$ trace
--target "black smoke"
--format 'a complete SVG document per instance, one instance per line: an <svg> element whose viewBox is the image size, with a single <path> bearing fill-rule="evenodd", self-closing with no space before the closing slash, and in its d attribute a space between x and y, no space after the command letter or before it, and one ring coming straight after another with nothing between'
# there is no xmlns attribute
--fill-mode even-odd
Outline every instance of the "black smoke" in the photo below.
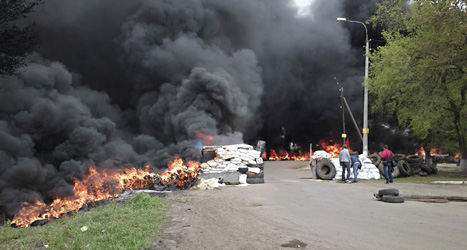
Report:
<svg viewBox="0 0 467 250"><path fill-rule="evenodd" d="M162 0L80 0L49 0L37 8L31 19L36 22L40 44L19 77L0 79L0 203L11 215L17 211L21 202L37 199L47 201L71 194L73 178L83 179L87 166L93 165L102 168L130 164L137 167L147 165L161 169L176 156L195 161L200 157L198 134L214 135L214 144L238 143L245 142L254 145L259 138L274 146L290 141L304 145L322 139L339 139L341 132L340 87L344 87L347 98L357 120L361 124L363 101L362 87L364 67L364 28L336 22L336 16L365 21L376 8L374 0L347 1L343 0L314 0L307 16L297 16L297 10L292 3L284 0L188 0L184 1ZM358 142L356 134L348 131L352 141Z"/></svg>

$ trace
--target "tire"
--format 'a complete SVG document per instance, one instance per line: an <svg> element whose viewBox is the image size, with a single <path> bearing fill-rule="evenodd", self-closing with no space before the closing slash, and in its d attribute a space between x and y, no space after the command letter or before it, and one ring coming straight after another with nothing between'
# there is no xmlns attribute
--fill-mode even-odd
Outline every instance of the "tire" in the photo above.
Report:
<svg viewBox="0 0 467 250"><path fill-rule="evenodd" d="M397 167L393 167L393 169L391 173L392 173L393 178L396 178L400 176L400 172L398 167L396 166ZM378 169L380 173L380 175L384 177L385 179L386 177L384 171L384 165L382 164L381 163L379 167L378 165Z"/></svg>
<svg viewBox="0 0 467 250"><path fill-rule="evenodd" d="M248 175L247 173L247 179L262 178L264 178L264 174L254 174Z"/></svg>
<svg viewBox="0 0 467 250"><path fill-rule="evenodd" d="M402 196L395 196L389 195L386 195L382 196L382 201L390 203L403 203L404 201L404 197Z"/></svg>
<svg viewBox="0 0 467 250"><path fill-rule="evenodd" d="M411 165L413 175L414 174L418 174L422 171L420 165L414 165L416 166Z"/></svg>
<svg viewBox="0 0 467 250"><path fill-rule="evenodd" d="M426 164L422 164L421 166L421 170L425 172L429 175L430 175L432 171L431 172L431 168L430 166Z"/></svg>
<svg viewBox="0 0 467 250"><path fill-rule="evenodd" d="M431 170L433 174L438 174L438 170L436 166L437 165L430 165Z"/></svg>
<svg viewBox="0 0 467 250"><path fill-rule="evenodd" d="M384 164L382 163L381 163L377 165L377 167L380 173L380 175L384 177L385 178L384 168Z"/></svg>
<svg viewBox="0 0 467 250"><path fill-rule="evenodd" d="M397 189L382 189L378 191L379 196L383 197L384 196L398 196L399 194L399 190Z"/></svg>
<svg viewBox="0 0 467 250"><path fill-rule="evenodd" d="M393 178L396 178L400 176L400 171L398 166L394 166L392 169L392 174Z"/></svg>
<svg viewBox="0 0 467 250"><path fill-rule="evenodd" d="M410 155L406 157L407 161L410 163L422 163L423 161L423 157L420 155Z"/></svg>
<svg viewBox="0 0 467 250"><path fill-rule="evenodd" d="M264 178L247 178L247 183L250 184L260 184L264 183Z"/></svg>
<svg viewBox="0 0 467 250"><path fill-rule="evenodd" d="M406 157L404 154L395 154L394 153L393 158L396 162L398 162Z"/></svg>
<svg viewBox="0 0 467 250"><path fill-rule="evenodd" d="M381 161L381 156L378 154L370 154L368 157L372 162L375 166L378 166Z"/></svg>
<svg viewBox="0 0 467 250"><path fill-rule="evenodd" d="M412 169L410 165L407 161L403 160L401 160L398 162L399 166L398 165L399 171L401 176L405 176L405 177L413 175L412 174Z"/></svg>
<svg viewBox="0 0 467 250"><path fill-rule="evenodd" d="M319 178L325 180L330 180L335 177L336 173L336 169L334 165L331 161L327 159L323 159L322 161L317 164L316 169L316 173Z"/></svg>

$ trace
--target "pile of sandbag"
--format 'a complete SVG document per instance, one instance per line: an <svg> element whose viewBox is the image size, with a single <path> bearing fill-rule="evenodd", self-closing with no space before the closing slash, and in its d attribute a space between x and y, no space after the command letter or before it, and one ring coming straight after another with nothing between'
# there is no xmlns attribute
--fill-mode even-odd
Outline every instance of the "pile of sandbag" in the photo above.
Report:
<svg viewBox="0 0 467 250"><path fill-rule="evenodd" d="M252 145L242 144L234 144L236 145L216 146L207 146L203 147L203 152L210 151L215 152L215 158L200 165L200 170L205 173L219 173L234 172L239 171L239 168L242 172L251 171L249 172L255 171L258 164L258 159L261 159L261 152L253 149Z"/></svg>
<svg viewBox="0 0 467 250"><path fill-rule="evenodd" d="M378 169L372 162L369 158L365 158L363 155L359 155L359 159L362 164L362 168L358 170L358 179L380 179L381 177L380 173ZM336 174L335 179L342 179L342 168L340 165L339 158L332 158L331 160L334 165L336 168ZM350 178L353 179L354 177L353 173L353 169L351 166L351 171Z"/></svg>

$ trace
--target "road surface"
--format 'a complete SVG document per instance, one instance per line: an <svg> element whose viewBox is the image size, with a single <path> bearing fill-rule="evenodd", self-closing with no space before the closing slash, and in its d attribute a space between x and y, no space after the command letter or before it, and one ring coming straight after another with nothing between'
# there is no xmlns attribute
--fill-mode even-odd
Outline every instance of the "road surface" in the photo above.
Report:
<svg viewBox="0 0 467 250"><path fill-rule="evenodd" d="M152 249L285 249L289 248L318 249L466 249L467 243L466 231L467 225L467 202L431 203L412 201L396 204L374 200L373 194L384 188L398 188L402 195L446 195L467 196L467 185L432 185L401 183L386 184L380 180L361 180L357 183L348 184L332 181L324 182L311 179L311 171L293 168L307 162L281 161L265 163L265 183L250 185L246 187L228 186L210 190L188 190L169 194L168 199L173 203L169 213L171 219L154 241Z"/></svg>

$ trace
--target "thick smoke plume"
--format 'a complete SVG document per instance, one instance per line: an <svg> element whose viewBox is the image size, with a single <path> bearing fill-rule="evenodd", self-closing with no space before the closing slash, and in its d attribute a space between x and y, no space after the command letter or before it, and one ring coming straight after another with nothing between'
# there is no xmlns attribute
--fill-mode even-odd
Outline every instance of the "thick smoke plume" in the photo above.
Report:
<svg viewBox="0 0 467 250"><path fill-rule="evenodd" d="M345 26L336 22L338 16L365 21L375 8L375 1L313 0L307 15L299 16L292 2L281 0L190 0L184 1L162 0L79 0L49 0L37 8L32 18L37 24L40 44L19 77L0 79L0 203L10 215L15 213L23 201L32 202L36 199L47 201L72 194L73 178L83 179L87 167L91 165L101 168L129 165L141 167L147 164L160 169L176 156L191 160L199 160L202 135L213 135L213 144L242 143L255 144L258 139L266 140L272 146L288 141L303 143L315 142L322 138L339 138L341 131L339 88L343 86L357 118L362 116L363 48L363 27Z"/></svg>

